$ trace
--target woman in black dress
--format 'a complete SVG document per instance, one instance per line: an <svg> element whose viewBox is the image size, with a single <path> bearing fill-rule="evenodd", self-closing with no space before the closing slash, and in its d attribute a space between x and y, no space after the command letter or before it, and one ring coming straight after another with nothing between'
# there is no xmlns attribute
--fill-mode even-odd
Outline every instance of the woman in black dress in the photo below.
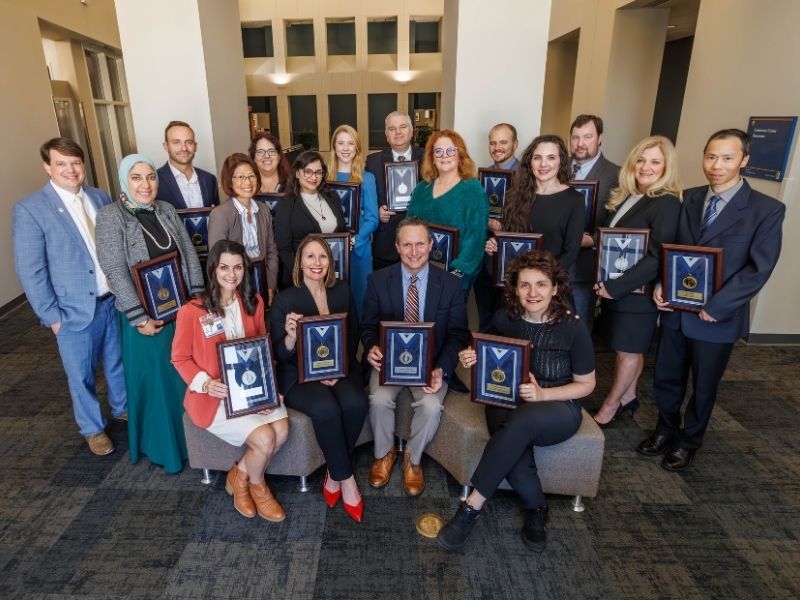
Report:
<svg viewBox="0 0 800 600"><path fill-rule="evenodd" d="M619 187L612 191L606 208L610 211L606 227L645 228L651 230L646 256L617 278L596 284L595 291L602 299L603 324L608 343L616 352L616 363L613 383L601 407L594 416L597 423L603 427L628 410L632 415L639 406L636 389L644 364L644 354L648 351L656 326L658 311L652 299L652 283L659 275L661 244L675 242L681 203L681 187L678 175L676 152L671 142L663 136L650 136L639 142L628 155L619 175ZM632 293L645 285L645 294Z"/></svg>
<svg viewBox="0 0 800 600"><path fill-rule="evenodd" d="M567 273L547 251L536 251L518 256L510 263L504 287L504 308L495 313L489 333L531 341L530 382L519 387L518 394L520 404L514 409L487 406L486 419L491 438L471 479L475 489L439 533L437 542L450 552L463 546L481 514L481 508L505 478L523 500L525 511L522 539L533 551L542 552L546 543L545 524L547 513L546 501L537 473L533 447L557 444L571 437L578 429L582 421L581 408L577 400L590 394L595 387L594 354L591 340L587 327L570 312L570 285ZM459 353L460 362L466 369L476 364L476 350L469 348Z"/></svg>

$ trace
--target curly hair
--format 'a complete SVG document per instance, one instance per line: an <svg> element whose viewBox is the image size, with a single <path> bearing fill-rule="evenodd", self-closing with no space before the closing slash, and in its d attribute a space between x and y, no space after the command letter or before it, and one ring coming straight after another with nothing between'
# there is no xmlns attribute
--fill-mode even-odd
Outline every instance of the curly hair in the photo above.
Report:
<svg viewBox="0 0 800 600"><path fill-rule="evenodd" d="M331 137L331 151L328 169L328 179L335 182L338 169L338 159L335 149L336 138L340 133L344 133L350 136L354 143L355 153L352 160L352 166L349 180L356 183L362 183L365 166L365 159L360 139L357 132L350 125L344 124L337 127L334 131Z"/></svg>
<svg viewBox="0 0 800 600"><path fill-rule="evenodd" d="M556 260L551 253L543 250L536 250L518 256L511 261L506 271L506 276L503 289L503 298L508 316L512 319L519 319L526 313L518 298L517 289L520 271L531 269L539 271L549 278L552 284L557 287L557 292L552 298L546 313L549 322L554 323L559 322L572 313L572 306L570 301L571 287L568 273Z"/></svg>
<svg viewBox="0 0 800 600"><path fill-rule="evenodd" d="M445 137L451 139L457 150L459 176L462 180L477 178L477 168L474 162L469 156L464 139L455 131L448 129L444 129L435 132L431 135L426 144L424 152L424 157L421 172L422 179L431 184L438 175L438 170L435 166L433 153L434 149L434 144L440 139Z"/></svg>
<svg viewBox="0 0 800 600"><path fill-rule="evenodd" d="M268 132L262 132L254 136L249 147L248 153L255 162L255 153L257 149L257 143L262 139L273 145L279 156L279 160L277 168L280 187L284 189L288 181L291 174L291 168L285 154L283 153L282 146L278 138Z"/></svg>
<svg viewBox="0 0 800 600"><path fill-rule="evenodd" d="M205 308L210 312L224 317L224 312L221 302L221 289L216 277L216 271L223 253L239 256L243 259L244 271L243 278L236 290L241 298L245 312L249 315L255 314L256 308L255 292L250 281L250 262L244 246L237 242L229 240L219 240L212 247L208 254L206 266L207 283L204 291L201 295L201 299Z"/></svg>
<svg viewBox="0 0 800 600"><path fill-rule="evenodd" d="M251 167L256 178L256 184L255 188L256 192L260 189L261 183L261 177L257 166L253 160L247 155L243 153L234 153L227 157L223 164L220 175L220 183L225 193L231 198L236 197L233 187L233 177L236 169L241 165L247 165Z"/></svg>

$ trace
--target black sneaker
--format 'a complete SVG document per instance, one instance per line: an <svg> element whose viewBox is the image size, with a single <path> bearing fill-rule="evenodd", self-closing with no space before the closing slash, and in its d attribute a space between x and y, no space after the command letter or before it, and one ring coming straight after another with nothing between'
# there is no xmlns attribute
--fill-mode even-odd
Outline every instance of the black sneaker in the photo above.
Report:
<svg viewBox="0 0 800 600"><path fill-rule="evenodd" d="M524 512L524 525L521 533L523 541L527 547L536 552L543 552L546 546L546 534L545 525L547 518L547 506L536 509L526 509Z"/></svg>
<svg viewBox="0 0 800 600"><path fill-rule="evenodd" d="M453 518L441 529L437 537L438 544L447 551L455 551L463 547L475 526L478 519L481 515L481 511L473 508L465 502L462 502Z"/></svg>

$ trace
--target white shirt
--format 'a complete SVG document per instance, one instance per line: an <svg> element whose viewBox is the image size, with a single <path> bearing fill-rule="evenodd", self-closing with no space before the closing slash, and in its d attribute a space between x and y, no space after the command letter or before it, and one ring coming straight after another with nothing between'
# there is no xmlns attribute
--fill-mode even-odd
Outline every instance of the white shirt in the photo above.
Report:
<svg viewBox="0 0 800 600"><path fill-rule="evenodd" d="M188 180L185 175L173 166L172 163L168 163L178 186L187 208L203 208L204 204L196 170L192 169L192 176Z"/></svg>
<svg viewBox="0 0 800 600"><path fill-rule="evenodd" d="M571 166L570 168L570 172L572 180L585 180L589 173L601 156L601 152L599 152L593 158L580 165L579 170L573 174ZM574 160L572 164L575 164Z"/></svg>
<svg viewBox="0 0 800 600"><path fill-rule="evenodd" d="M247 221L247 208L235 198L231 198L237 211L238 211L242 223L243 235L243 243L249 258L260 258L260 253L257 226L257 221L255 216L259 210L258 203L252 200L250 202L251 221Z"/></svg>
<svg viewBox="0 0 800 600"><path fill-rule="evenodd" d="M406 152L401 154L392 149L392 153L394 162L398 162L400 156L404 157L405 161L412 161L412 149L410 145Z"/></svg>
<svg viewBox="0 0 800 600"><path fill-rule="evenodd" d="M75 199L76 195L59 187L51 180L51 185L60 198L81 236L94 264L94 272L97 288L97 298L111 291L105 275L101 269L97 258L95 242L87 228L84 217ZM85 211L92 223L96 224L97 211L94 205L85 195L81 187L77 195L81 196Z"/></svg>

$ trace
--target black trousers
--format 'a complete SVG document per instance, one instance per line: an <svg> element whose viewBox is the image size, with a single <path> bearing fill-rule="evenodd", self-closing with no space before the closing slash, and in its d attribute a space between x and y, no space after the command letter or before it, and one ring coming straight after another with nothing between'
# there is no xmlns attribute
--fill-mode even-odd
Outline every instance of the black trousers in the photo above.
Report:
<svg viewBox="0 0 800 600"><path fill-rule="evenodd" d="M476 490L488 500L502 481L505 477L522 499L525 507L533 509L546 506L546 501L538 475L532 446L550 446L569 439L578 429L582 421L581 408L576 401L550 401L525 403L513 410L497 407L486 407L487 425L491 436L471 480Z"/></svg>
<svg viewBox="0 0 800 600"><path fill-rule="evenodd" d="M659 414L656 432L677 437L678 446L688 449L695 449L700 447L713 410L720 381L726 369L734 344L700 341L686 337L680 330L661 327L653 380L653 391ZM693 392L686 407L682 429L680 410L684 400L690 369L692 378Z"/></svg>
<svg viewBox="0 0 800 600"><path fill-rule="evenodd" d="M349 378L338 379L334 386L327 386L318 382L298 383L292 386L284 397L286 406L297 410L309 416L313 424L317 440L324 456L332 479L342 481L353 475L351 455L361 431L368 412L368 398L362 384Z"/></svg>
<svg viewBox="0 0 800 600"><path fill-rule="evenodd" d="M473 285L479 320L479 326L478 330L481 332L486 331L495 312L499 309L502 304L502 288L494 286L494 280L486 260L484 260L483 266L474 281Z"/></svg>

